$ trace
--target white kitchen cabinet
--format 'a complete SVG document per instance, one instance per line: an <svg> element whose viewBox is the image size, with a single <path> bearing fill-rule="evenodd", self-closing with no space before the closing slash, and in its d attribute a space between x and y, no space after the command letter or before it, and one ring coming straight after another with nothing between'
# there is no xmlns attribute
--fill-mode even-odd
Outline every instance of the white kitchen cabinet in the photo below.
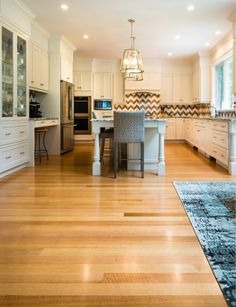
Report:
<svg viewBox="0 0 236 307"><path fill-rule="evenodd" d="M157 72L144 72L143 75L143 80L141 81L131 81L125 80L125 90L139 90L137 91L143 90L143 91L147 90L151 90L156 91L160 90L161 84L161 74Z"/></svg>
<svg viewBox="0 0 236 307"><path fill-rule="evenodd" d="M28 120L19 120L17 121L8 121L0 122L0 177L1 177L15 169L25 166L29 160L28 143Z"/></svg>
<svg viewBox="0 0 236 307"><path fill-rule="evenodd" d="M123 104L124 102L125 97L124 88L124 79L119 71L114 73L113 83L114 95L113 99L114 103L119 104Z"/></svg>
<svg viewBox="0 0 236 307"><path fill-rule="evenodd" d="M29 85L31 89L40 91L45 92L47 92L49 83L48 81L49 77L48 53L43 50L31 42L29 48Z"/></svg>
<svg viewBox="0 0 236 307"><path fill-rule="evenodd" d="M161 76L161 83L160 98L160 102L163 103L172 103L172 74L170 73L163 73Z"/></svg>
<svg viewBox="0 0 236 307"><path fill-rule="evenodd" d="M61 64L61 80L67 81L68 82L73 83L73 59L63 54L61 54L60 61L61 61L60 66Z"/></svg>
<svg viewBox="0 0 236 307"><path fill-rule="evenodd" d="M168 119L166 125L165 141L166 140L175 140L176 138L176 120L174 119Z"/></svg>
<svg viewBox="0 0 236 307"><path fill-rule="evenodd" d="M172 98L172 102L176 104L190 104L192 101L192 75L189 73L174 73L173 76Z"/></svg>
<svg viewBox="0 0 236 307"><path fill-rule="evenodd" d="M113 74L108 72L102 73L104 72L95 72L94 75L94 99L112 99L113 97Z"/></svg>
<svg viewBox="0 0 236 307"><path fill-rule="evenodd" d="M92 89L92 73L87 71L74 71L74 76L73 80L74 82L75 91L91 91Z"/></svg>
<svg viewBox="0 0 236 307"><path fill-rule="evenodd" d="M211 101L211 66L210 57L208 56L199 56L199 57L195 62L193 66L193 102L196 103L210 103Z"/></svg>

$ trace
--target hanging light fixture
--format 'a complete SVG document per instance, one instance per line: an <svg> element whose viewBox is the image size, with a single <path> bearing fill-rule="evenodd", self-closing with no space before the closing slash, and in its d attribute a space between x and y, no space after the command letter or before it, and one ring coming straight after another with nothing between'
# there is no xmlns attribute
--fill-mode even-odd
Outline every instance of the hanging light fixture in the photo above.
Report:
<svg viewBox="0 0 236 307"><path fill-rule="evenodd" d="M123 75L126 80L130 80L139 81L143 80L143 72L142 61L141 56L138 50L134 48L134 44L135 38L133 35L133 23L136 21L133 19L129 19L128 22L130 23L131 27L131 48L129 49L125 49L123 55L123 57L120 70L122 75Z"/></svg>

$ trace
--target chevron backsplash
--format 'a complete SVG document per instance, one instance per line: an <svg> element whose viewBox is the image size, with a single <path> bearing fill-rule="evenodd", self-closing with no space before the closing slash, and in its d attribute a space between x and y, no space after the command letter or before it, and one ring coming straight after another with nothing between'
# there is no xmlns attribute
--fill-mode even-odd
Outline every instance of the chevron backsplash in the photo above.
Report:
<svg viewBox="0 0 236 307"><path fill-rule="evenodd" d="M159 116L160 112L160 97L159 93L140 92L136 92L134 93L130 93L125 95L125 104L120 104L114 105L115 110L128 110L132 111L145 110L145 113L151 116Z"/></svg>
<svg viewBox="0 0 236 307"><path fill-rule="evenodd" d="M200 116L198 115L205 116L210 115L210 104L199 104L191 105L193 104L185 105L172 105L174 104L166 105L160 105L160 97L159 93L141 92L135 92L131 93L125 95L125 104L118 104L114 105L115 110L128 110L132 111L145 110L146 115L157 117L161 114L168 116L182 117L189 116Z"/></svg>

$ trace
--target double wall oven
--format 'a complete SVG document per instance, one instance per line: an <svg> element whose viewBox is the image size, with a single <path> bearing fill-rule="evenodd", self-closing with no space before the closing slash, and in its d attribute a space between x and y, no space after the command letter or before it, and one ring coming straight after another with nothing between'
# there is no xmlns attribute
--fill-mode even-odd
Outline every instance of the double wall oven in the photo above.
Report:
<svg viewBox="0 0 236 307"><path fill-rule="evenodd" d="M90 123L91 117L91 96L75 96L74 99L74 134L91 134L91 121Z"/></svg>

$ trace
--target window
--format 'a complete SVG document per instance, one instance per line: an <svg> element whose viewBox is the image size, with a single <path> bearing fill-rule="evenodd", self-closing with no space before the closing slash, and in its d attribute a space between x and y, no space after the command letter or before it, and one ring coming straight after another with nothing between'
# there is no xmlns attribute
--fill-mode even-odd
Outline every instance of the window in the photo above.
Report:
<svg viewBox="0 0 236 307"><path fill-rule="evenodd" d="M215 66L215 71L216 91L215 96L216 98L215 105L217 109L230 109L232 108L232 104L233 82L233 56L229 56Z"/></svg>

